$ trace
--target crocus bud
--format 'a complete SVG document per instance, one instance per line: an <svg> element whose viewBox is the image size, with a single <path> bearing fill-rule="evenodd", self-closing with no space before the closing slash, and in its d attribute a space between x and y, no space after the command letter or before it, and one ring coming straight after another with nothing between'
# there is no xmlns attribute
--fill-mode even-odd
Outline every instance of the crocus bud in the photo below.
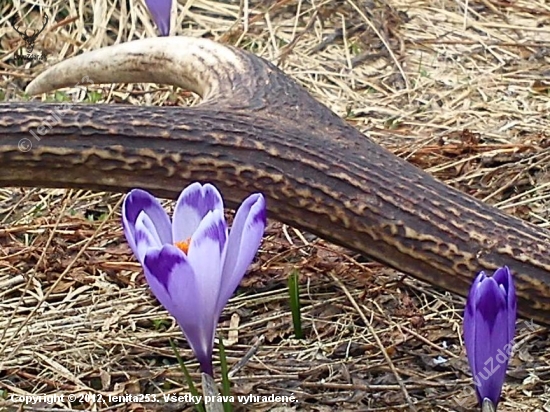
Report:
<svg viewBox="0 0 550 412"><path fill-rule="evenodd" d="M158 29L161 36L168 36L170 31L170 18L171 14L172 0L144 0L149 10L153 20L157 26Z"/></svg>
<svg viewBox="0 0 550 412"><path fill-rule="evenodd" d="M517 300L511 272L506 266L497 270L492 277L486 276L483 271L477 276L469 292L464 317L464 338L467 355L476 388L476 392L480 406L489 411L491 406L496 410L505 378L507 365L512 351L515 328Z"/></svg>

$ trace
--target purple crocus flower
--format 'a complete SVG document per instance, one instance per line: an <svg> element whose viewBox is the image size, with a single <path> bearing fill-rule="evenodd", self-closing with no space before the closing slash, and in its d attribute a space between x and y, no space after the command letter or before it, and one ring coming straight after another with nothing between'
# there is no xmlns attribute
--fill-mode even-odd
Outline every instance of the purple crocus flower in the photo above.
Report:
<svg viewBox="0 0 550 412"><path fill-rule="evenodd" d="M160 33L160 36L168 36L170 31L170 18L171 14L172 0L144 0L156 25Z"/></svg>
<svg viewBox="0 0 550 412"><path fill-rule="evenodd" d="M490 401L495 408L498 404L502 388L505 378L507 365L512 351L515 328L517 305L516 294L512 276L508 267L502 267L495 271L492 277L486 276L483 271L477 276L469 292L464 317L464 339L468 359L476 387L476 392L480 405Z"/></svg>
<svg viewBox="0 0 550 412"><path fill-rule="evenodd" d="M253 194L243 201L236 214L232 227L229 232L224 216L223 201L217 189L210 184L193 183L183 190L176 204L172 221L155 197L144 190L133 189L124 200L122 213L124 233L132 250L144 269L146 279L154 295L179 324L201 366L201 371L212 376L212 355L215 330L223 308L237 287L258 250L266 224L265 200L262 194Z"/></svg>

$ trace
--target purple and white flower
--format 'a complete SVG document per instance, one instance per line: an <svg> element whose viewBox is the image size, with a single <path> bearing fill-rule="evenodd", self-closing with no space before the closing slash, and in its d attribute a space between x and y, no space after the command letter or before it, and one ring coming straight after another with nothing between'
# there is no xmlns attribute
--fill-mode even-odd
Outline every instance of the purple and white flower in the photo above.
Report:
<svg viewBox="0 0 550 412"><path fill-rule="evenodd" d="M224 217L223 201L219 192L213 185L194 183L183 190L176 204L172 221L155 197L143 190L133 189L124 200L122 213L124 233L132 250L144 269L146 279L154 295L179 324L200 364L202 371L212 376L212 355L215 330L223 308L236 289L259 248L266 224L265 200L262 194L251 194L239 207L230 232Z"/></svg>

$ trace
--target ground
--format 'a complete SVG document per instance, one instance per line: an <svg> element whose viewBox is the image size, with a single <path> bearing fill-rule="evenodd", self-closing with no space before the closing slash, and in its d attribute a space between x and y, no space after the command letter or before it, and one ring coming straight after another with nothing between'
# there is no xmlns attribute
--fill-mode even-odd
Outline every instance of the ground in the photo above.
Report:
<svg viewBox="0 0 550 412"><path fill-rule="evenodd" d="M549 89L550 5L543 0L420 1L416 0L318 1L249 1L179 0L173 33L206 37L247 49L274 62L327 106L382 145L440 179L500 209L545 228L549 225ZM475 411L475 396L463 346L461 325L464 300L276 221L270 221L258 258L224 312L218 330L226 343L234 395L294 395L296 403L237 405L237 410L356 411L416 410L421 411ZM0 409L21 406L8 400L12 394L124 394L186 394L188 390L169 344L172 338L198 383L198 368L178 327L148 291L142 272L124 240L120 223L120 195L73 190L0 188L0 365ZM34 48L47 56L43 61L21 62L13 58L24 44L9 22L41 28L37 1L0 2L0 99L25 100L22 88L44 68L80 52L124 41L157 35L141 0L77 2L43 1L43 13L50 17ZM517 343L498 411L550 411L548 330L523 320L518 322ZM104 85L78 92L70 89L42 97L56 101L74 100L113 104L195 104L194 96L162 85ZM83 398L82 402L27 405L26 410L191 410L187 403L110 402L97 404ZM287 278L294 269L299 273L305 339L295 340L289 304Z"/></svg>

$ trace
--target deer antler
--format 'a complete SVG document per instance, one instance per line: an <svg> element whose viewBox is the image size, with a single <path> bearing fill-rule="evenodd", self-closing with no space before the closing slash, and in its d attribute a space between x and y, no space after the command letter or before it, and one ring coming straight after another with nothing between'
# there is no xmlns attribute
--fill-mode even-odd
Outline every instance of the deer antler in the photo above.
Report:
<svg viewBox="0 0 550 412"><path fill-rule="evenodd" d="M210 181L220 188L230 207L235 207L249 192L260 191L265 195L270 216L352 249L437 286L465 295L477 271L508 265L514 273L521 314L550 325L550 258L547 231L508 215L438 181L426 173L383 149L312 98L307 92L270 63L249 53L206 40L181 37L164 37L121 44L76 56L49 69L30 84L27 91L34 94L80 83L85 78L96 83L131 82L149 82L173 84L199 93L205 101L195 107L145 107L118 105L72 105L62 108L42 103L0 104L0 186L72 187L123 192L135 187L141 187L161 196L176 197L184 185L192 181ZM48 122L48 129L31 151L22 153L17 145L54 112L58 120Z"/></svg>

